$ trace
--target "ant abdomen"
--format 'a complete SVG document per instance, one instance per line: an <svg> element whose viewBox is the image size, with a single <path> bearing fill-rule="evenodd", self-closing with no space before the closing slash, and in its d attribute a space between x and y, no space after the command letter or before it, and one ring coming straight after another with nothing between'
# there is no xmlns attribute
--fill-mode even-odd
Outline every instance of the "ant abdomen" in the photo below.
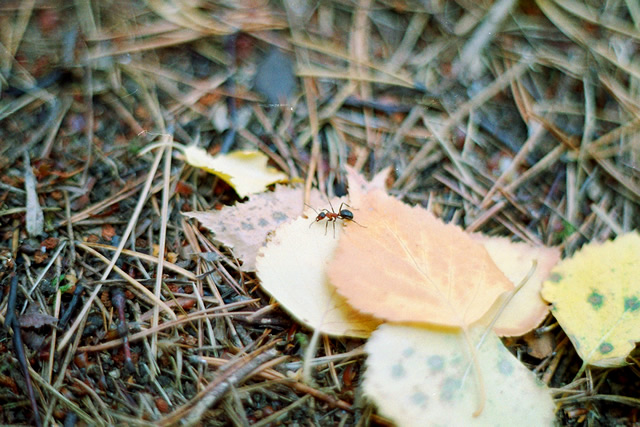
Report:
<svg viewBox="0 0 640 427"><path fill-rule="evenodd" d="M354 217L353 213L350 210L344 209L342 210L340 210L339 215L340 218L347 220L351 220L351 222L354 218Z"/></svg>

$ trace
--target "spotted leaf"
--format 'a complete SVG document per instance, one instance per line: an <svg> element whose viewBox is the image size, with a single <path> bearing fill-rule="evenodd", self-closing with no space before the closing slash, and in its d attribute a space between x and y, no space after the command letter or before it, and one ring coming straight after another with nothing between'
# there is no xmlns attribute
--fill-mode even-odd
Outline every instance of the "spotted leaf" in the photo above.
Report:
<svg viewBox="0 0 640 427"><path fill-rule="evenodd" d="M474 367L463 332L444 331L415 327L385 324L373 333L365 348L368 354L367 365L363 384L365 393L376 403L381 414L402 426L500 426L526 425L535 426L553 426L555 406L548 388L507 350L497 336L491 332L484 336L482 326L469 329L469 338L473 343L481 375L476 375L473 371ZM474 416L477 403L477 387L476 382L479 377L484 378L482 386L486 395L486 403L483 412Z"/></svg>
<svg viewBox="0 0 640 427"><path fill-rule="evenodd" d="M563 260L553 269L549 278L543 285L542 294L543 298L552 303L551 311L573 343L578 353L586 365L605 367L621 366L625 364L625 359L640 339L640 271L640 234L634 232L600 244L596 243L588 244L570 258Z"/></svg>

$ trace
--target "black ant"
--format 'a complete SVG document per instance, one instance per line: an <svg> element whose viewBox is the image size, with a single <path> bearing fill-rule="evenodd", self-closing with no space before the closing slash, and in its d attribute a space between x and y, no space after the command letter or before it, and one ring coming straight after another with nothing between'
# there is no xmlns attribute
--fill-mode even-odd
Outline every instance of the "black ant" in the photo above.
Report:
<svg viewBox="0 0 640 427"><path fill-rule="evenodd" d="M344 221L350 221L355 223L362 227L367 228L354 220L354 215L351 210L343 209L343 206L351 207L349 205L343 202L340 206L337 213L335 211L330 201L331 212L327 209L323 209L318 212L312 206L307 205L317 213L315 220L310 224L309 229L315 223L325 219L327 220L325 227L325 235L326 235L329 222L333 222L334 239L335 237L335 224L338 218Z"/></svg>

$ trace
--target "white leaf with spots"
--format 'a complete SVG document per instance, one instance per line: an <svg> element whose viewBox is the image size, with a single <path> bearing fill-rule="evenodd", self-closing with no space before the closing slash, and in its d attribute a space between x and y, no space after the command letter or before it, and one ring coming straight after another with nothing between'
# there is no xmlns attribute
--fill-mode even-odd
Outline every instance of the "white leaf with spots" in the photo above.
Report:
<svg viewBox="0 0 640 427"><path fill-rule="evenodd" d="M474 373L468 345L462 332L446 332L415 327L384 324L373 333L365 348L368 355L364 384L365 393L377 404L381 414L402 426L553 426L555 406L548 388L542 383L506 349L498 337L492 332L488 333L480 346L476 349L486 398L483 410L477 417L472 415L478 408L480 398L476 384L478 376ZM477 327L469 331L470 339L477 345L484 331Z"/></svg>

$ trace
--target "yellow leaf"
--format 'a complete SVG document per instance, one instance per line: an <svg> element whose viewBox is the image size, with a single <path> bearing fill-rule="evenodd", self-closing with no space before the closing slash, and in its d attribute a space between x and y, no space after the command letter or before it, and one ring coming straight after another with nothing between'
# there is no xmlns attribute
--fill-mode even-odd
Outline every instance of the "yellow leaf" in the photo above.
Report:
<svg viewBox="0 0 640 427"><path fill-rule="evenodd" d="M551 247L534 246L520 242L512 242L506 237L491 237L480 234L471 234L472 238L483 245L497 266L516 287L527 275L533 264L536 260L536 268L533 274L519 290L514 290L506 294L501 298L508 298L512 292L517 292L506 306L498 318L492 329L500 336L522 336L539 325L548 314L548 305L540 296L542 282L548 277L551 270L560 259L560 249Z"/></svg>
<svg viewBox="0 0 640 427"><path fill-rule="evenodd" d="M347 223L334 258L329 267L329 276L332 283L351 305L361 311L383 319L399 322L422 322L440 326L464 328L481 318L501 294L512 289L513 285L496 266L485 249L475 242L458 227L445 224L421 207L410 207L378 190L364 195L359 206L354 206L354 217L363 227Z"/></svg>
<svg viewBox="0 0 640 427"><path fill-rule="evenodd" d="M378 326L380 322L351 308L329 283L326 274L326 267L334 252L342 232L342 223L337 223L335 239L331 228L325 235L325 223L313 223L314 216L308 211L308 219L301 217L278 228L268 244L260 250L256 264L257 274L261 281L262 287L280 303L284 309L303 324L327 334L337 336L367 337Z"/></svg>
<svg viewBox="0 0 640 427"><path fill-rule="evenodd" d="M632 232L618 237L613 241L608 241L601 244L593 243L586 245L571 257L562 261L553 269L549 279L543 284L542 297L552 303L551 311L570 339L585 364L603 367L625 366L625 359L640 338L640 239L638 232Z"/></svg>
<svg viewBox="0 0 640 427"><path fill-rule="evenodd" d="M384 324L373 333L365 347L368 356L363 386L365 392L378 406L380 413L400 426L514 426L518 425L553 426L555 406L547 387L536 379L534 375L507 350L496 335L490 332L480 344L483 329L478 327L470 329L469 333L476 349L477 365L481 370L487 399L484 410L477 416L473 416L476 402L476 379L480 376L472 374L472 361L462 332L453 333L421 328Z"/></svg>
<svg viewBox="0 0 640 427"><path fill-rule="evenodd" d="M187 146L184 151L186 161L191 165L205 170L218 176L232 187L240 197L264 191L268 185L278 182L284 182L288 179L287 175L267 166L268 157L259 151L236 151L228 154L210 155L204 150L195 146Z"/></svg>

